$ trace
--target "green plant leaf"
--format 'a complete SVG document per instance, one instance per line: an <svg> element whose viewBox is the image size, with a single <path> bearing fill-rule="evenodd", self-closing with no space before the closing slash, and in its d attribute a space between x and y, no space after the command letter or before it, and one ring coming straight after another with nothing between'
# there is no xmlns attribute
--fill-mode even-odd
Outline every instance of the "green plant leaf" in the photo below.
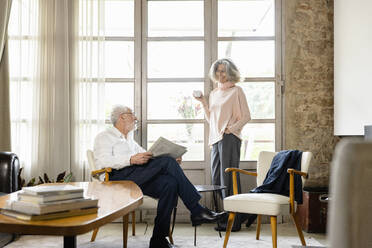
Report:
<svg viewBox="0 0 372 248"><path fill-rule="evenodd" d="M37 185L42 184L44 183L43 178L42 180L41 176L39 176L39 183L38 181Z"/></svg>
<svg viewBox="0 0 372 248"><path fill-rule="evenodd" d="M66 176L63 181L64 182L66 183L71 181L72 177L72 172L71 172L67 175Z"/></svg>
<svg viewBox="0 0 372 248"><path fill-rule="evenodd" d="M36 179L34 178L32 178L27 184L26 186L34 186L35 184Z"/></svg>
<svg viewBox="0 0 372 248"><path fill-rule="evenodd" d="M57 182L64 182L64 176L65 178L66 171L63 172L59 174L58 175L56 181Z"/></svg>
<svg viewBox="0 0 372 248"><path fill-rule="evenodd" d="M47 183L51 183L51 182L47 174L45 172L44 175L44 182Z"/></svg>
<svg viewBox="0 0 372 248"><path fill-rule="evenodd" d="M21 167L18 172L17 179L18 177L18 189L16 190L21 190L25 183L25 181L22 177L21 174L23 170L23 167Z"/></svg>

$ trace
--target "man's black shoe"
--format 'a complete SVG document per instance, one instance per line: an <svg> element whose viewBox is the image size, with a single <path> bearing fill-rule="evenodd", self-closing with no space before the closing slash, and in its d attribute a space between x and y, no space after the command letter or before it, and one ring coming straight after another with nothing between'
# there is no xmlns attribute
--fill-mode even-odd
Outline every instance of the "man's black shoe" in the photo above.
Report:
<svg viewBox="0 0 372 248"><path fill-rule="evenodd" d="M175 248L175 246L169 243L167 239L165 237L161 238L153 238L153 236L150 240L150 244L149 248Z"/></svg>
<svg viewBox="0 0 372 248"><path fill-rule="evenodd" d="M213 228L217 231L225 232L226 231L227 223L220 223L215 227ZM234 223L231 230L233 232L237 232L241 230L241 224L236 224L234 221Z"/></svg>
<svg viewBox="0 0 372 248"><path fill-rule="evenodd" d="M200 225L204 223L212 223L217 221L224 217L227 213L225 212L217 213L212 211L205 207L203 207L203 208L199 214L195 215L191 215L191 218L192 226L196 226Z"/></svg>
<svg viewBox="0 0 372 248"><path fill-rule="evenodd" d="M256 220L257 216L256 214L249 214L248 219L245 225L247 226L245 227L248 227L252 225L255 220Z"/></svg>

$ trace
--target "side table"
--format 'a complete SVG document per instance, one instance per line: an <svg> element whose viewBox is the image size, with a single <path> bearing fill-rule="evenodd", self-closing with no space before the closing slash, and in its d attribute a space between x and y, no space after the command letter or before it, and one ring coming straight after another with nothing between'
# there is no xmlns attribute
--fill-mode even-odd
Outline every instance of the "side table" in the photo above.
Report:
<svg viewBox="0 0 372 248"><path fill-rule="evenodd" d="M222 191L222 190L226 189L226 186L214 185L194 185L197 190L199 193L208 192L212 192L213 194L213 200L215 209L215 212L219 212L218 204L217 199L217 193ZM197 227L195 225L194 232L194 246L196 246L196 229ZM219 232L219 236L222 237L220 230ZM217 225L219 225L218 223L217 221Z"/></svg>

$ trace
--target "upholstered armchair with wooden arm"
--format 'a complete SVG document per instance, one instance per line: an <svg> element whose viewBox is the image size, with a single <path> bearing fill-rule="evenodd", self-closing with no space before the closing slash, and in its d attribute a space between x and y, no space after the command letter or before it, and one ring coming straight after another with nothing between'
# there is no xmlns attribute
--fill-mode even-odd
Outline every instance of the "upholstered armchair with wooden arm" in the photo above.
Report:
<svg viewBox="0 0 372 248"><path fill-rule="evenodd" d="M271 163L276 153L272 152L262 151L259 155L257 166L257 172L250 172L236 168L228 168L224 171L227 173L232 173L233 185L233 195L225 198L224 201L224 210L230 212L223 247L226 248L229 238L236 213L244 213L257 214L257 222L256 239L259 241L261 221L261 216L266 215L270 216L273 248L277 248L277 215L291 215L296 227L302 245L307 246L300 226L295 214L296 207L296 203L294 199L294 175L297 174L302 176L303 184L304 186L304 179L307 178L307 174L312 156L312 152L303 152L301 163L301 172L294 169L287 169L290 177L290 193L289 197L277 194L263 193L250 193L238 194L237 179L237 173L254 176L257 178L257 186L263 185L262 184L270 167Z"/></svg>
<svg viewBox="0 0 372 248"><path fill-rule="evenodd" d="M87 150L87 157L88 161L91 171L91 175L93 180L100 180L100 175L104 174L105 176L104 180L109 182L109 174L112 170L113 169L109 167L97 170L95 165L93 151L89 150ZM158 200L148 196L143 195L143 203L138 209L138 210L142 210L157 209L158 201ZM173 244L173 239L172 235L174 227L176 215L177 207L175 207L173 211L173 224L171 230L170 228L169 237L170 243ZM135 211L134 211L130 214L132 214L132 235L135 236L135 226L136 222ZM91 238L91 243L95 240L98 230L99 229L95 229Z"/></svg>

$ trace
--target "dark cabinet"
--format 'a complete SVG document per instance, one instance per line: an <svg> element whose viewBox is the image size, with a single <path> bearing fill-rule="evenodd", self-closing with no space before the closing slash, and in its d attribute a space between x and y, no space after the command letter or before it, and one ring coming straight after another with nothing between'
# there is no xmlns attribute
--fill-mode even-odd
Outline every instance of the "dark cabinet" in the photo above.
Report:
<svg viewBox="0 0 372 248"><path fill-rule="evenodd" d="M297 206L297 215L301 226L304 231L311 233L325 233L327 224L327 207L328 203L325 201L321 201L319 197L326 198L328 191L309 191L303 190L303 204Z"/></svg>

